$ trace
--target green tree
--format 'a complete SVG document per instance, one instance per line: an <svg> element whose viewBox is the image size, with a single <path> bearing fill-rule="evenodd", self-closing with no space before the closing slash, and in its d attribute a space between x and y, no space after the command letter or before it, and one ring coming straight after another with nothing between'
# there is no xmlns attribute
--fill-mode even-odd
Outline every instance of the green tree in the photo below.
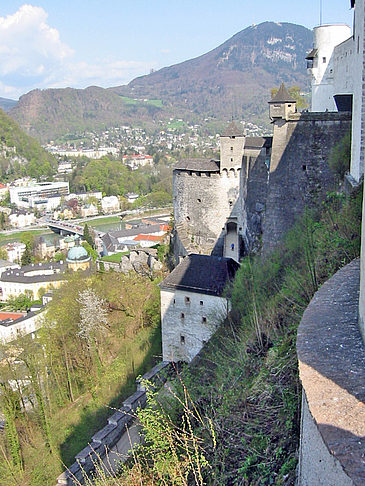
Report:
<svg viewBox="0 0 365 486"><path fill-rule="evenodd" d="M29 244L26 244L26 247L24 252L21 258L21 266L28 265L32 262L33 257L31 249Z"/></svg>
<svg viewBox="0 0 365 486"><path fill-rule="evenodd" d="M83 235L86 242L93 248L95 247L95 243L92 235L87 224L85 224L84 229L84 231Z"/></svg>

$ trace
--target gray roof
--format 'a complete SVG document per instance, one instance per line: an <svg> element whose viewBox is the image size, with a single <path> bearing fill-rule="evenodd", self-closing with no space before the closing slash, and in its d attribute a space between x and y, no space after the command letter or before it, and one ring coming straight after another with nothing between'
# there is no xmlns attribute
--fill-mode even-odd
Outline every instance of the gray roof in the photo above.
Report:
<svg viewBox="0 0 365 486"><path fill-rule="evenodd" d="M68 266L64 263L58 263L49 263L38 265L37 264L24 266L19 269L13 269L3 272L0 277L0 281L7 282L29 283L42 282L46 282L65 279L64 272ZM26 275L27 273L32 271L41 270L42 269L53 270L56 272L54 273L46 275ZM56 270L60 270L57 273Z"/></svg>
<svg viewBox="0 0 365 486"><path fill-rule="evenodd" d="M109 235L111 239L114 238L118 239L119 238L123 237L136 236L139 234L150 234L154 233L159 232L161 231L160 226L160 224L150 225L140 226L135 228L118 230L117 231L113 231L106 233L102 238L104 242L105 235ZM166 225L166 222L162 223Z"/></svg>
<svg viewBox="0 0 365 486"><path fill-rule="evenodd" d="M11 262L7 260L0 259L0 268L6 268L10 266L10 267L14 267L19 266L15 263Z"/></svg>
<svg viewBox="0 0 365 486"><path fill-rule="evenodd" d="M166 278L160 285L162 288L183 290L217 296L221 296L228 282L232 281L239 266L239 264L230 258L219 257L195 254L192 254L184 258L184 259Z"/></svg>
<svg viewBox="0 0 365 486"><path fill-rule="evenodd" d="M244 135L242 129L239 129L233 120L232 120L226 129L221 136L224 137L243 137Z"/></svg>
<svg viewBox="0 0 365 486"><path fill-rule="evenodd" d="M288 102L293 103L297 101L290 95L288 91L285 87L284 83L282 83L278 91L274 97L268 102L271 103L284 103Z"/></svg>
<svg viewBox="0 0 365 486"><path fill-rule="evenodd" d="M310 60L314 59L316 57L318 50L319 49L313 48L307 55L305 59Z"/></svg>
<svg viewBox="0 0 365 486"><path fill-rule="evenodd" d="M174 170L186 170L202 172L219 172L220 168L220 163L218 160L210 159L198 158L193 159L185 159L181 160L174 165Z"/></svg>
<svg viewBox="0 0 365 486"><path fill-rule="evenodd" d="M272 145L272 137L261 137L255 136L253 137L246 137L245 142L245 148L261 148L265 147L265 148L273 146Z"/></svg>
<svg viewBox="0 0 365 486"><path fill-rule="evenodd" d="M29 311L26 315L13 320L14 319L5 319L7 320L0 321L0 325L6 327L8 327L14 324L18 324L18 323L28 319L36 315L36 312L32 311Z"/></svg>

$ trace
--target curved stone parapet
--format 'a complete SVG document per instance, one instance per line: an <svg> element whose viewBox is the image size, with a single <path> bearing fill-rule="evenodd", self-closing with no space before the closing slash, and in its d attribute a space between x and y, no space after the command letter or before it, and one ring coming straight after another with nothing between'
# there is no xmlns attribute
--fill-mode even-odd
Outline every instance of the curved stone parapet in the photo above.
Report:
<svg viewBox="0 0 365 486"><path fill-rule="evenodd" d="M365 351L358 325L359 280L360 276L359 260L355 260L339 271L320 288L305 311L298 330L297 347L299 362L299 371L303 389L302 425L298 481L299 486L308 486L319 485L330 486L365 485Z"/></svg>

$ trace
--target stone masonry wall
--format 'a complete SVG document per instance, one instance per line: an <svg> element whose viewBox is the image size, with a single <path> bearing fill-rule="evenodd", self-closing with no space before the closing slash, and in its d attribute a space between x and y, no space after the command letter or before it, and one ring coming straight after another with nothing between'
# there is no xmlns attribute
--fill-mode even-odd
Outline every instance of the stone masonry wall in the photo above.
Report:
<svg viewBox="0 0 365 486"><path fill-rule="evenodd" d="M173 177L174 211L175 225L183 224L192 241L202 247L203 251L210 253L214 250L214 254L222 254L223 248L223 239L222 234L227 218L231 216L237 216L238 225L242 228L244 215L240 193L240 171L228 171L228 174L196 172L175 169Z"/></svg>
<svg viewBox="0 0 365 486"><path fill-rule="evenodd" d="M267 201L263 227L263 253L268 254L277 244L299 216L303 213L305 208L324 198L327 192L334 188L334 177L328 165L328 159L332 149L338 142L351 128L351 115L347 113L338 113L304 113L292 115L287 123L280 120L274 124L274 132Z"/></svg>
<svg viewBox="0 0 365 486"><path fill-rule="evenodd" d="M247 216L247 230L245 236L246 251L251 252L259 249L260 242L260 238L263 228L263 219L266 207L266 203L268 190L268 168L266 164L266 157L264 149L260 154L253 153L246 163L248 165L247 188L247 193L245 201L245 209Z"/></svg>

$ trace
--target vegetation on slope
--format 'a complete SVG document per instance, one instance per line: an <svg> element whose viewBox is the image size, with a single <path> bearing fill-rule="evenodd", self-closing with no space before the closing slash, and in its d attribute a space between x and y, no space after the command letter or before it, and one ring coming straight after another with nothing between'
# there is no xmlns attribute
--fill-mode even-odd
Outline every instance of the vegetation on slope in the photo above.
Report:
<svg viewBox="0 0 365 486"><path fill-rule="evenodd" d="M11 180L18 177L27 176L33 177L38 179L42 176L50 177L55 173L56 161L53 156L46 151L40 146L39 142L26 134L10 117L0 110L0 176L2 181L7 180ZM11 150L14 146L16 150L15 155Z"/></svg>
<svg viewBox="0 0 365 486"><path fill-rule="evenodd" d="M73 275L68 283L56 292L47 312L43 329L37 339L20 339L1 349L0 378L0 410L4 413L6 421L4 443L0 448L0 484L30 486L53 486L57 477L64 469L63 464L69 465L74 461L74 457L90 440L92 434L99 430L115 407L121 406L123 399L135 390L135 378L150 368L161 353L160 330L159 292L155 281L132 274L127 276L112 272L86 278L82 275Z"/></svg>
<svg viewBox="0 0 365 486"><path fill-rule="evenodd" d="M298 451L301 393L298 375L295 344L297 328L304 310L319 286L341 267L359 255L362 190L358 189L349 199L336 193L329 194L319 211L306 214L289 233L280 248L266 260L256 257L249 257L244 260L232 288L232 314L188 369L183 372L175 388L178 398L167 402L166 397L157 405L156 398L152 398L152 411L144 411L141 416L147 431L147 441L135 455L130 469L124 469L119 477L97 483L104 485L156 484L187 485L294 485ZM164 468L164 460L155 450L164 450L164 456L169 458L169 468ZM160 415L150 418L156 405Z"/></svg>

